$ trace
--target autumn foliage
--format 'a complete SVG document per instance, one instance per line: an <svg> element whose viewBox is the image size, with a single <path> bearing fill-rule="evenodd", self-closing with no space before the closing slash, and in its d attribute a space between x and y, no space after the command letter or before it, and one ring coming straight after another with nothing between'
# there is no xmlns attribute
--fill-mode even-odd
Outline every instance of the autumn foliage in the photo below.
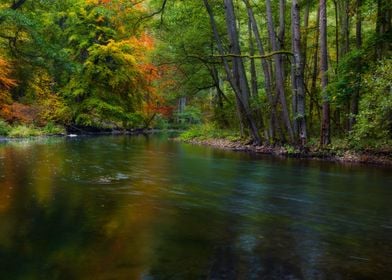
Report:
<svg viewBox="0 0 392 280"><path fill-rule="evenodd" d="M10 99L9 90L17 84L15 80L11 78L10 79L11 73L11 68L9 62L0 56L0 105L11 102L10 101Z"/></svg>
<svg viewBox="0 0 392 280"><path fill-rule="evenodd" d="M156 116L167 118L172 116L174 107L168 104L163 93L167 83L163 80L164 67L155 65L153 55L156 48L156 43L151 31L142 19L150 13L146 2L135 0L72 0L64 5L46 7L48 11L40 10L41 18L28 19L29 14L21 9L15 12L22 16L17 22L10 24L10 35L13 31L13 24L20 24L25 33L16 33L18 44L3 48L7 57L0 56L0 117L10 123L22 123L43 125L47 122L69 125L120 128L151 127Z"/></svg>
<svg viewBox="0 0 392 280"><path fill-rule="evenodd" d="M13 102L13 103L8 105L8 104L3 105L0 111L0 117L10 123L19 123L32 124L39 121L38 117L40 111L38 107L36 106L22 104L17 102Z"/></svg>

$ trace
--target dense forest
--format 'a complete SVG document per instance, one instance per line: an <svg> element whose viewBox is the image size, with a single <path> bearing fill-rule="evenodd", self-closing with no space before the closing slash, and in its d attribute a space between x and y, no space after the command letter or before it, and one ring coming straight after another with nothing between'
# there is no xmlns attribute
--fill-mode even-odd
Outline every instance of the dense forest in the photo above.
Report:
<svg viewBox="0 0 392 280"><path fill-rule="evenodd" d="M0 7L0 133L10 136L61 131L61 127L82 129L91 128L117 130L156 128L185 128L190 125L199 125L199 130L230 131L250 140L253 144L290 144L301 147L312 145L328 146L331 142L345 140L353 146L389 147L392 136L392 3L388 0L185 0L67 0L61 1L1 0Z"/></svg>

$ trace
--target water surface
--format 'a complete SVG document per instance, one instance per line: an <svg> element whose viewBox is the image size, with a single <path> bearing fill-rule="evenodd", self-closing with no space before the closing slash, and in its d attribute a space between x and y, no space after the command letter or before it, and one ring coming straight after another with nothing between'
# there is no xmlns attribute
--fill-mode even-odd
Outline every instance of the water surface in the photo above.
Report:
<svg viewBox="0 0 392 280"><path fill-rule="evenodd" d="M391 169L289 159L282 160L277 158L225 151L168 141L166 136L134 137L107 136L103 137L55 138L45 140L13 142L0 145L0 279L11 279L390 279L392 272L392 176Z"/></svg>

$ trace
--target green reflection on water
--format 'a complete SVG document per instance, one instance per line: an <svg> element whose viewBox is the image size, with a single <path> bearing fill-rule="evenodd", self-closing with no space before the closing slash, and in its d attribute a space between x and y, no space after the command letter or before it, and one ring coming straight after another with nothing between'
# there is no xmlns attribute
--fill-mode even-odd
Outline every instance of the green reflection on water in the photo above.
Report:
<svg viewBox="0 0 392 280"><path fill-rule="evenodd" d="M24 141L0 145L0 279L263 279L347 279L352 278L387 279L392 271L392 179L390 170L371 167L360 167L308 161L286 160L218 150L168 141L166 135L147 137L82 137L74 139L54 138L38 141Z"/></svg>

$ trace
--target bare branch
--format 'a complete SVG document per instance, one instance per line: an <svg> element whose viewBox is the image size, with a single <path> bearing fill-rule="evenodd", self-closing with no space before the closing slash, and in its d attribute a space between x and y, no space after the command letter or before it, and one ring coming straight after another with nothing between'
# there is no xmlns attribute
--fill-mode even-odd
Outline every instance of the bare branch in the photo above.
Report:
<svg viewBox="0 0 392 280"><path fill-rule="evenodd" d="M148 15L141 17L135 24L136 27L143 21L153 17L156 15L161 14L161 25L163 21L163 15L167 2L167 0L163 0L162 4L159 10L156 11Z"/></svg>
<svg viewBox="0 0 392 280"><path fill-rule="evenodd" d="M276 51L263 55L249 55L243 54L239 55L235 54L214 55L213 57L219 57L217 58L228 57L235 57L246 58L255 59L259 58L262 59L271 57L275 55L282 54L293 56L293 54L291 51L287 51L281 50L283 51Z"/></svg>

